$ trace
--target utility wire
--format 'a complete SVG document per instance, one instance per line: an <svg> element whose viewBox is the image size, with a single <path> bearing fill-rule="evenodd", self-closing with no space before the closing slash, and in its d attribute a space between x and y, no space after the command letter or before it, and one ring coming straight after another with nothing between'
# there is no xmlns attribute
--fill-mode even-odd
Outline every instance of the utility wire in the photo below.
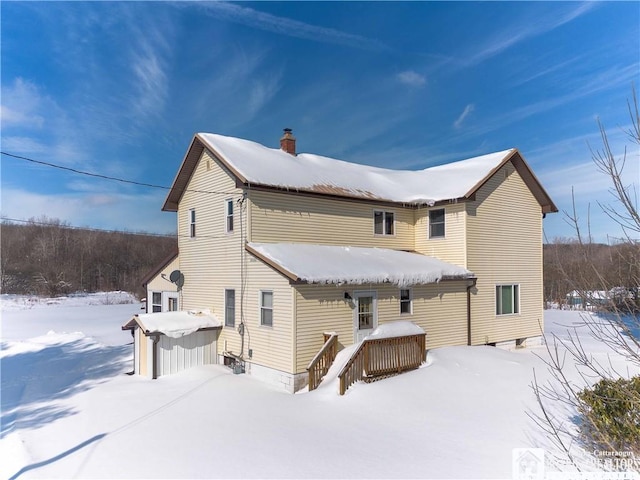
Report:
<svg viewBox="0 0 640 480"><path fill-rule="evenodd" d="M151 188L166 190L171 190L172 187L141 182L90 172L81 170L49 162L38 160L2 151L0 151L0 154L16 159L53 168L78 174L122 183L129 184ZM230 195L234 194L236 192L226 192L185 189L184 192L203 193L209 194Z"/></svg>

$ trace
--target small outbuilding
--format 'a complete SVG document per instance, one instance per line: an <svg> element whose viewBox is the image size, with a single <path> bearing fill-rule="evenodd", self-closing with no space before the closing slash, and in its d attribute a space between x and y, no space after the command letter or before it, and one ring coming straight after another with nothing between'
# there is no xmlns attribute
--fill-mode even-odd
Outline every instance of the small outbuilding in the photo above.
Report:
<svg viewBox="0 0 640 480"><path fill-rule="evenodd" d="M133 373L155 379L160 376L176 373L195 366L218 363L217 356L217 343L222 322L208 310L181 311L141 314L134 315L121 329L132 331L134 342L134 368Z"/></svg>

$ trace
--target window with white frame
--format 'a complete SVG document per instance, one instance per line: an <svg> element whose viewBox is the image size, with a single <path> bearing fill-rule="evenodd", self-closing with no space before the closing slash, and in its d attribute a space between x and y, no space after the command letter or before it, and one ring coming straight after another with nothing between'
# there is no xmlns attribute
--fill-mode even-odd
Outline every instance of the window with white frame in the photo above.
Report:
<svg viewBox="0 0 640 480"><path fill-rule="evenodd" d="M442 209L430 210L429 213L429 238L440 238L445 237L445 210L443 207Z"/></svg>
<svg viewBox="0 0 640 480"><path fill-rule="evenodd" d="M160 292L152 292L152 313L155 313L162 312L162 293Z"/></svg>
<svg viewBox="0 0 640 480"><path fill-rule="evenodd" d="M400 289L400 314L412 314L412 297L410 289Z"/></svg>
<svg viewBox="0 0 640 480"><path fill-rule="evenodd" d="M196 213L195 209L190 209L189 212L189 236L193 239L196 235Z"/></svg>
<svg viewBox="0 0 640 480"><path fill-rule="evenodd" d="M235 327L235 289L225 289L225 326L230 327Z"/></svg>
<svg viewBox="0 0 640 480"><path fill-rule="evenodd" d="M178 309L178 298L176 297L168 297L168 311L177 311Z"/></svg>
<svg viewBox="0 0 640 480"><path fill-rule="evenodd" d="M520 301L519 296L519 285L515 284L511 285L496 285L496 315L500 315L519 314L519 305Z"/></svg>
<svg viewBox="0 0 640 480"><path fill-rule="evenodd" d="M395 231L395 217L394 212L374 210L374 234L379 235L394 235Z"/></svg>
<svg viewBox="0 0 640 480"><path fill-rule="evenodd" d="M273 326L273 291L260 291L260 324L266 326Z"/></svg>
<svg viewBox="0 0 640 480"><path fill-rule="evenodd" d="M233 232L234 228L234 200L226 200L225 203L226 230L227 234Z"/></svg>

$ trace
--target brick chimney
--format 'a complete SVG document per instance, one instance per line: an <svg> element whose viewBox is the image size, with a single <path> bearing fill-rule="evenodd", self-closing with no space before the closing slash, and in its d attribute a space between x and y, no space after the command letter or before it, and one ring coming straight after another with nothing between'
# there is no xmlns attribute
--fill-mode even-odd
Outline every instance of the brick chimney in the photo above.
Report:
<svg viewBox="0 0 640 480"><path fill-rule="evenodd" d="M292 134L292 129L288 128L284 128L284 133L280 141L280 148L284 151L294 156L296 155L296 138Z"/></svg>

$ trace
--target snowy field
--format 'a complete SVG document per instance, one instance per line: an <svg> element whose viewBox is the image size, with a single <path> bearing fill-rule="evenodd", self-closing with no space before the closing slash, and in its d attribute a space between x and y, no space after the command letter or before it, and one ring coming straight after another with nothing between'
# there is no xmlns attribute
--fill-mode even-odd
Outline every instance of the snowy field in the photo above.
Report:
<svg viewBox="0 0 640 480"><path fill-rule="evenodd" d="M341 398L335 379L328 378L317 391L289 395L245 375L235 375L223 366L204 366L154 381L124 374L132 369L131 335L119 329L133 314L140 312L140 303L126 304L122 294L107 294L37 302L20 297L2 296L0 478L495 478L512 478L513 448L537 447L545 449L548 471L563 470L562 465L548 460L557 452L528 415L539 413L531 387L534 369L539 379L551 378L539 356L547 355L544 347L507 351L490 347L450 347L429 351L427 363L418 370L371 384L357 383ZM575 311L545 311L546 331L565 336L567 327L580 325L582 317ZM607 360L608 350L583 334L584 345L598 360ZM616 367L625 367L622 358L610 359ZM555 414L572 417L558 407ZM568 375L578 378L570 365Z"/></svg>

